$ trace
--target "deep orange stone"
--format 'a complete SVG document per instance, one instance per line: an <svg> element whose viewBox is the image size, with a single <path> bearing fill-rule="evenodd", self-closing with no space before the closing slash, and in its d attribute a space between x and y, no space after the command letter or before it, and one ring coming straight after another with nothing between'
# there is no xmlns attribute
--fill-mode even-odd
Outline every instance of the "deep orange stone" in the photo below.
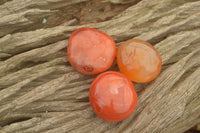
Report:
<svg viewBox="0 0 200 133"><path fill-rule="evenodd" d="M112 64L115 58L116 54L116 45L114 41L111 37L104 33L95 29L89 28L81 28L73 32L69 39L68 45L67 54L69 61L74 68L78 71L84 74L88 75L97 74L102 72L108 69Z"/></svg>
<svg viewBox="0 0 200 133"><path fill-rule="evenodd" d="M106 121L112 122L116 122L121 121L128 117L135 109L137 104L137 95L133 84L124 74L117 72L112 71L108 72L105 72L96 77L92 83L90 88L89 97L91 106L95 113L102 119Z"/></svg>
<svg viewBox="0 0 200 133"><path fill-rule="evenodd" d="M125 74L127 77L133 81L138 82L148 82L156 78L159 74L161 70L162 61L160 56L156 49L150 44L144 41L137 39L132 39L130 40L129 40L120 45L117 52L117 60L118 66L121 72Z"/></svg>

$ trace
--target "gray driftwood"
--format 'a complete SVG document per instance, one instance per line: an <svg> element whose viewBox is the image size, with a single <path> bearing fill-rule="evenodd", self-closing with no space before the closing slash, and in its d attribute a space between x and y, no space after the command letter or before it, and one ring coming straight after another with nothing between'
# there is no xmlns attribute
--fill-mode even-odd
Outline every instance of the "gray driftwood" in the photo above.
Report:
<svg viewBox="0 0 200 133"><path fill-rule="evenodd" d="M20 132L27 133L38 132L61 133L68 132L81 133L96 132L119 133L182 133L200 122L200 0L110 0L98 1L99 5L122 6L127 6L128 8L110 17L95 22L80 24L78 18L72 15L80 13L83 8L89 4L96 1L82 0L4 0L0 2L0 133L7 133ZM74 70L69 63L66 56L67 43L71 32L81 27L92 27L103 31L112 36L119 46L125 40L133 38L137 38L145 40L153 44L157 49L161 55L163 62L162 72L154 81L144 84L135 84L138 94L138 106L135 112L128 118L122 122L114 123L105 122L97 117L93 112L89 104L88 95L90 84L95 76L86 76L79 73ZM110 70L117 70L117 66L115 62ZM42 24L42 18L47 18L47 24ZM60 12L63 8L65 12Z"/></svg>

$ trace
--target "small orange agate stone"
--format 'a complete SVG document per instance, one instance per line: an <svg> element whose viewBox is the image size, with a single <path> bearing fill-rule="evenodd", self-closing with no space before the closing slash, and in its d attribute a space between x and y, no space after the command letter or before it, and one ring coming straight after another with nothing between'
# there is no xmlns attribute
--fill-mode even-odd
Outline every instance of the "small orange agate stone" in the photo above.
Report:
<svg viewBox="0 0 200 133"><path fill-rule="evenodd" d="M117 72L112 71L108 71L101 74L96 77L93 81L90 88L89 97L91 106L95 113L102 119L106 121L112 122L116 122L124 120L126 118L131 115L135 109L137 104L137 95L133 84L130 79L127 78L124 74Z"/></svg>
<svg viewBox="0 0 200 133"><path fill-rule="evenodd" d="M152 45L147 42L137 39L132 39L125 42L120 45L117 51L117 60L118 66L121 72L125 74L127 77L133 81L138 82L148 82L156 78L159 74L161 70L161 67L162 63L161 58L158 52Z"/></svg>
<svg viewBox="0 0 200 133"><path fill-rule="evenodd" d="M100 73L107 70L109 68L110 68L115 58L116 54L116 45L113 39L108 35L102 32L92 28L81 28L73 32L69 39L67 53L68 58L71 65L79 72L87 75L91 75Z"/></svg>

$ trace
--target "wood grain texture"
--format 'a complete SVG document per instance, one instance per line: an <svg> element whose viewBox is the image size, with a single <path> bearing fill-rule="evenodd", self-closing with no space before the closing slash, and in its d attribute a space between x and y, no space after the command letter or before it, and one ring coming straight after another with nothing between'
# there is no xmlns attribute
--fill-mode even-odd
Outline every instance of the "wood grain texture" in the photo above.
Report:
<svg viewBox="0 0 200 133"><path fill-rule="evenodd" d="M182 133L200 122L200 0L194 0L104 0L100 1L78 0L39 0L5 0L0 3L0 101L0 132L5 133L21 132L26 133L44 132L53 133L63 133L67 132L78 133L98 132L117 133L128 133L132 132L137 133ZM153 44L160 54L162 58L162 71L158 77L153 81L146 84L134 83L138 94L138 105L136 111L128 118L122 122L114 123L105 122L96 116L89 105L89 88L91 83L95 76L86 76L75 71L69 63L66 55L68 39L71 33L81 27L89 27L98 29L110 35L117 42L117 46L128 39L137 38L145 40ZM94 16L94 20L83 15L74 16L74 14L80 14L86 12L88 5L98 6L98 4L106 8L92 9L93 14L97 13L101 14L109 12L116 7L123 6L124 11L118 10L107 17L98 18ZM118 70L116 61L109 70ZM47 18L47 24L42 24L42 18ZM90 10L86 13L90 14Z"/></svg>

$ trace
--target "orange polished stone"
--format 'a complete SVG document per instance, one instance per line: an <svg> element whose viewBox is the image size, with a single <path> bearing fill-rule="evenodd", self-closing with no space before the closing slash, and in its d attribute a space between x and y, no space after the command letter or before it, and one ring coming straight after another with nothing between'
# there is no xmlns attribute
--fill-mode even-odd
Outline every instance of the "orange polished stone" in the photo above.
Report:
<svg viewBox="0 0 200 133"><path fill-rule="evenodd" d="M120 45L117 52L117 60L118 66L121 72L125 74L127 77L133 81L138 82L148 82L156 78L159 74L161 70L162 61L160 56L156 49L150 44L144 41L137 39L132 39L130 40L129 40Z"/></svg>
<svg viewBox="0 0 200 133"><path fill-rule="evenodd" d="M114 41L111 37L104 33L95 29L89 28L81 28L73 32L69 39L68 45L67 54L69 61L71 64L77 71L87 75L97 74L102 72L108 69L112 64L115 58L116 54L116 45Z"/></svg>
<svg viewBox="0 0 200 133"><path fill-rule="evenodd" d="M121 121L128 117L135 109L137 104L137 95L133 84L130 79L127 78L124 74L117 72L112 71L108 71L101 74L96 77L92 83L90 88L89 97L91 106L95 113L102 119L106 121L112 122L116 122Z"/></svg>

